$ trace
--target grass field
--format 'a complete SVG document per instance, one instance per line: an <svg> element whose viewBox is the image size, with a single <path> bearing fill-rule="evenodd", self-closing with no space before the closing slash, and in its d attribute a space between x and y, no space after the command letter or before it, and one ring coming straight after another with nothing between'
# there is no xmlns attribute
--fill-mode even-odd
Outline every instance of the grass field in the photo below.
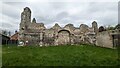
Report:
<svg viewBox="0 0 120 68"><path fill-rule="evenodd" d="M97 47L95 46L85 45L71 46L67 45L65 46L55 46L43 47L27 46L23 47L11 46L3 46L2 49L2 65L5 66L110 66L117 65L118 63L118 58L117 51L116 49L112 49Z"/></svg>

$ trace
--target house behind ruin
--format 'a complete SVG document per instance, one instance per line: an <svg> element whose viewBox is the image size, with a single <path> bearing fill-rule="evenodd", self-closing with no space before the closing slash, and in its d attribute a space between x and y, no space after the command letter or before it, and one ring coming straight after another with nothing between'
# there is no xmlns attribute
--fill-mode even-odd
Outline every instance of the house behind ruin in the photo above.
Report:
<svg viewBox="0 0 120 68"><path fill-rule="evenodd" d="M68 44L72 45L75 44L90 44L101 45L99 44L103 42L99 42L104 39L102 38L101 40L101 33L98 32L98 27L97 22L93 21L92 23L92 27L90 27L84 24L82 24L77 28L76 26L75 28L73 24L68 24L63 27L60 27L59 24L56 23L53 27L49 28L49 29L45 27L43 23L37 23L35 18L34 17L31 22L31 18L31 10L27 7L26 6L21 14L21 20L19 30L19 42L23 42L26 45L34 45L49 46L63 45ZM111 44L110 47L114 46L112 45L114 44L110 41L112 43L108 43Z"/></svg>

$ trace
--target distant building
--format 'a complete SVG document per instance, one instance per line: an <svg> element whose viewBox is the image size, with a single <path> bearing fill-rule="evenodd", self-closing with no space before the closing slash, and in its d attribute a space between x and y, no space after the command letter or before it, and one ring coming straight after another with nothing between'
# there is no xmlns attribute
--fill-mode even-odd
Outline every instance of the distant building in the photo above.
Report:
<svg viewBox="0 0 120 68"><path fill-rule="evenodd" d="M2 41L2 45L6 45L9 44L10 38L9 36L4 35L0 33L0 38Z"/></svg>
<svg viewBox="0 0 120 68"><path fill-rule="evenodd" d="M17 32L11 36L6 36L8 35L2 34L0 32L0 39L2 40L1 43L3 45L5 45L16 44L14 45L18 44L18 37L19 33Z"/></svg>
<svg viewBox="0 0 120 68"><path fill-rule="evenodd" d="M14 32L16 33L14 34L10 37L10 43L14 44L18 44L18 37L19 33L18 32Z"/></svg>

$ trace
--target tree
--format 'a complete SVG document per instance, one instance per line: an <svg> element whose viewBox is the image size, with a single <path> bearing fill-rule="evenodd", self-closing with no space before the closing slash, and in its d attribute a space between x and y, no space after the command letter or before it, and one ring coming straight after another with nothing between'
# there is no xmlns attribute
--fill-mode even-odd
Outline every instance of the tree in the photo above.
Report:
<svg viewBox="0 0 120 68"><path fill-rule="evenodd" d="M115 27L115 29L120 29L120 24L117 24Z"/></svg>
<svg viewBox="0 0 120 68"><path fill-rule="evenodd" d="M116 28L114 27L109 25L107 28L107 30L114 30Z"/></svg>
<svg viewBox="0 0 120 68"><path fill-rule="evenodd" d="M11 32L9 30L8 35L9 36L11 36Z"/></svg>
<svg viewBox="0 0 120 68"><path fill-rule="evenodd" d="M2 30L2 34L6 36L11 36L11 32L6 30Z"/></svg>
<svg viewBox="0 0 120 68"><path fill-rule="evenodd" d="M2 34L7 36L8 34L6 30L2 30Z"/></svg>

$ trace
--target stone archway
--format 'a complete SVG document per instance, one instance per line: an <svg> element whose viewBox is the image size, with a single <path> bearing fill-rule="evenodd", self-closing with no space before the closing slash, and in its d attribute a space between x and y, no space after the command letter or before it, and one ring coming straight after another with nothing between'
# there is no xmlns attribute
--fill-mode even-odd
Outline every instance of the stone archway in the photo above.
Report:
<svg viewBox="0 0 120 68"><path fill-rule="evenodd" d="M58 45L70 44L70 32L67 30L60 30L58 33Z"/></svg>

